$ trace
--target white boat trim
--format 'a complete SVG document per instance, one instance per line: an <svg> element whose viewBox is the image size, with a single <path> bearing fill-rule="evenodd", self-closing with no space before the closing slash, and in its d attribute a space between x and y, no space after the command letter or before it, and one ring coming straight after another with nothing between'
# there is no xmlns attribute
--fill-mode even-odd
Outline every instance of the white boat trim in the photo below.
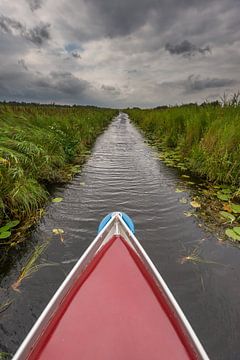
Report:
<svg viewBox="0 0 240 360"><path fill-rule="evenodd" d="M56 292L24 340L14 356L12 360L26 360L28 359L38 340L44 332L52 318L53 318L62 302L68 294L76 280L81 274L92 259L101 248L105 244L111 239L113 235L121 235L136 252L152 275L154 280L172 308L174 315L175 313L183 325L189 339L191 339L193 349L200 360L209 360L209 358L192 328L174 297L153 263L139 242L122 218L122 213L116 212L90 245L83 254L68 275Z"/></svg>

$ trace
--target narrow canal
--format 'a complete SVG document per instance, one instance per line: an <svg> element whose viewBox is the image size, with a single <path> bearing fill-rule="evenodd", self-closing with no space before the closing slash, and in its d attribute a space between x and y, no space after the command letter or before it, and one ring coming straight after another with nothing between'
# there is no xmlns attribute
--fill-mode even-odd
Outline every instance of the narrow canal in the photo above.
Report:
<svg viewBox="0 0 240 360"><path fill-rule="evenodd" d="M130 122L126 114L120 114L98 139L91 155L83 168L82 173L66 186L57 188L54 193L54 197L63 197L63 202L49 204L45 216L30 238L24 254L15 262L2 281L0 291L1 303L9 302L8 307L0 313L0 351L13 354L49 300L79 257L95 237L98 224L102 217L112 211L124 211L134 219L137 236L166 281L207 351L211 359L222 360L233 360L240 359L240 343L239 339L240 327L240 250L232 246L220 243L214 235L208 233L200 226L198 218L185 216L184 212L189 211L189 201L180 201L183 197L190 201L191 189L183 193L175 192L182 180L175 169L168 168L159 160L156 153L145 143L141 134ZM18 278L19 272L36 245L46 241L50 243L38 261L41 266L20 284L18 291L14 291L11 286ZM51 232L56 227L64 230L63 241ZM195 259L195 263L185 258L190 255Z"/></svg>

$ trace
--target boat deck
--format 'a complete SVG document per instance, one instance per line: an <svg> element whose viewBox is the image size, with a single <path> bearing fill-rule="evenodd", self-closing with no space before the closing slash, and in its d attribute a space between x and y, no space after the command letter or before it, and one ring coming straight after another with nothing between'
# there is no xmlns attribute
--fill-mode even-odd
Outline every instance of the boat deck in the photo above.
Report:
<svg viewBox="0 0 240 360"><path fill-rule="evenodd" d="M120 236L115 236L102 248L90 266L84 274L80 276L78 282L68 295L54 319L28 359L51 360L55 359L112 360L149 360L161 359L182 360L195 358L184 345L184 340L174 323L174 319L170 320L171 314L167 313L164 301L160 299L145 268L134 252Z"/></svg>

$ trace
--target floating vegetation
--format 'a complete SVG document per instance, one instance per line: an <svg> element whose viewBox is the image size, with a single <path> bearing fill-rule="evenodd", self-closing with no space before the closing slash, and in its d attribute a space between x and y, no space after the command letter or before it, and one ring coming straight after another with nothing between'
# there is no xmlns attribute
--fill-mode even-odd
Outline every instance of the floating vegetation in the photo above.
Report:
<svg viewBox="0 0 240 360"><path fill-rule="evenodd" d="M230 206L233 212L237 214L240 214L240 205L232 203L230 203Z"/></svg>
<svg viewBox="0 0 240 360"><path fill-rule="evenodd" d="M200 249L197 247L195 247L187 256L183 256L180 260L180 263L183 264L187 262L190 262L194 264L201 264L199 263L206 264L210 264L221 265L225 265L214 261L208 260L203 259L200 255Z"/></svg>
<svg viewBox="0 0 240 360"><path fill-rule="evenodd" d="M236 217L230 213L225 211L220 211L219 213L221 216L229 221L231 222L229 223L231 223L236 220Z"/></svg>
<svg viewBox="0 0 240 360"><path fill-rule="evenodd" d="M187 191L183 189L176 188L175 192L177 193L181 193Z"/></svg>
<svg viewBox="0 0 240 360"><path fill-rule="evenodd" d="M12 304L13 300L9 300L11 299L8 300L4 303L0 305L0 315L2 313L9 308L10 305Z"/></svg>
<svg viewBox="0 0 240 360"><path fill-rule="evenodd" d="M80 182L81 187L82 186L85 186L85 182Z"/></svg>
<svg viewBox="0 0 240 360"><path fill-rule="evenodd" d="M195 215L193 212L189 211L185 211L184 214L186 217L190 217Z"/></svg>
<svg viewBox="0 0 240 360"><path fill-rule="evenodd" d="M201 263L205 261L199 256L200 252L198 248L194 248L188 255L184 256L180 259L181 264L183 264L187 262L192 262L196 264L197 263Z"/></svg>
<svg viewBox="0 0 240 360"><path fill-rule="evenodd" d="M63 238L64 230L59 228L54 228L52 231L53 234L61 236L60 237L60 239L63 243L64 241L64 236Z"/></svg>
<svg viewBox="0 0 240 360"><path fill-rule="evenodd" d="M182 204L187 204L188 202L188 201L185 197L181 197L183 198L179 199L179 202Z"/></svg>
<svg viewBox="0 0 240 360"><path fill-rule="evenodd" d="M0 352L0 360L5 360L10 359L11 356L12 358L12 354L10 353L4 352Z"/></svg>
<svg viewBox="0 0 240 360"><path fill-rule="evenodd" d="M12 221L11 221L7 223L3 226L0 229L0 239L5 239L11 236L11 235L13 228L17 226L20 222L19 220L14 220Z"/></svg>
<svg viewBox="0 0 240 360"><path fill-rule="evenodd" d="M230 238L235 241L240 241L240 227L233 227L235 228L230 229L232 228L228 228L225 230L225 234ZM237 232L236 230L237 228Z"/></svg>
<svg viewBox="0 0 240 360"><path fill-rule="evenodd" d="M37 246L36 247L34 251L26 262L24 266L22 268L19 276L12 286L12 287L15 291L19 291L19 287L24 279L25 279L31 276L31 275L42 267L48 266L48 264L47 263L41 264L36 264L36 262L48 246L49 242L44 243Z"/></svg>
<svg viewBox="0 0 240 360"><path fill-rule="evenodd" d="M190 202L190 205L194 208L200 208L201 206L201 204L195 200L194 200Z"/></svg>
<svg viewBox="0 0 240 360"><path fill-rule="evenodd" d="M63 201L63 198L61 197L55 197L57 198L53 198L52 201L54 203L58 203Z"/></svg>
<svg viewBox="0 0 240 360"><path fill-rule="evenodd" d="M216 196L217 194L217 198L223 201L229 201L231 198L231 196L227 194L221 193L217 193Z"/></svg>

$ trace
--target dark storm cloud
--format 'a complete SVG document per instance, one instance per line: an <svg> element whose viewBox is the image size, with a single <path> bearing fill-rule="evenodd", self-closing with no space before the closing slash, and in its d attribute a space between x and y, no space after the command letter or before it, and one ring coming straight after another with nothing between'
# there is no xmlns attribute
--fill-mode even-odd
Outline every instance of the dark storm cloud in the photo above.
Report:
<svg viewBox="0 0 240 360"><path fill-rule="evenodd" d="M50 90L54 90L58 92L59 93L69 96L78 96L82 94L86 89L90 87L90 83L84 80L78 78L73 75L72 73L68 72L61 72L55 71L50 73L48 77L43 76L38 79L34 80L37 87L42 88L43 88L47 91Z"/></svg>
<svg viewBox="0 0 240 360"><path fill-rule="evenodd" d="M198 74L197 76L193 75L190 75L186 81L185 83L185 87L187 92L196 91L201 91L207 89L218 88L229 87L233 86L237 84L237 82L235 79L221 78L201 78Z"/></svg>
<svg viewBox="0 0 240 360"><path fill-rule="evenodd" d="M198 47L194 44L187 40L185 40L178 44L176 44L166 43L165 48L170 54L173 54L187 56L192 56L198 54L205 54L210 52L210 47L208 46L202 47Z"/></svg>
<svg viewBox="0 0 240 360"><path fill-rule="evenodd" d="M199 9L206 9L206 5L217 2L216 0L204 0L200 1L196 0L181 0L179 1L159 0L84 0L84 2L87 6L91 17L95 19L95 22L101 26L102 32L105 36L113 37L120 36L125 36L133 33L137 30L145 25L149 25L157 31L161 30L168 29L177 21L179 15L186 13L186 10L198 8Z"/></svg>
<svg viewBox="0 0 240 360"><path fill-rule="evenodd" d="M88 96L84 93L91 88L91 84L84 80L78 78L69 72L52 72L47 76L40 73L31 73L30 71L20 72L14 70L10 72L5 71L0 73L0 98L19 101L40 101L46 102L57 101L71 103L87 103Z"/></svg>
<svg viewBox="0 0 240 360"><path fill-rule="evenodd" d="M29 5L31 10L33 11L37 10L41 8L43 4L43 0L26 0Z"/></svg>
<svg viewBox="0 0 240 360"><path fill-rule="evenodd" d="M208 77L204 78L199 75L190 74L185 80L181 80L168 82L164 82L160 84L160 87L172 89L179 89L182 93L189 94L193 92L201 92L205 90L211 89L224 88L228 88L236 85L240 82L239 81L231 78L222 78Z"/></svg>
<svg viewBox="0 0 240 360"><path fill-rule="evenodd" d="M38 46L42 45L44 42L50 39L50 31L49 33L50 24L46 24L42 23L32 28L27 28L25 25L18 21L14 19L1 15L0 18L0 28L3 32L12 34L13 35L17 34Z"/></svg>
<svg viewBox="0 0 240 360"><path fill-rule="evenodd" d="M83 0L88 6L93 17L96 17L97 21L104 26L105 30L105 34L111 37L118 36L123 36L128 34L134 31L146 23L148 14L156 8L158 1L152 0L130 0L132 1L126 0Z"/></svg>
<svg viewBox="0 0 240 360"><path fill-rule="evenodd" d="M39 46L43 44L46 41L50 39L50 31L49 33L50 24L40 24L31 29L29 29L25 32L24 37L32 42L36 45Z"/></svg>

